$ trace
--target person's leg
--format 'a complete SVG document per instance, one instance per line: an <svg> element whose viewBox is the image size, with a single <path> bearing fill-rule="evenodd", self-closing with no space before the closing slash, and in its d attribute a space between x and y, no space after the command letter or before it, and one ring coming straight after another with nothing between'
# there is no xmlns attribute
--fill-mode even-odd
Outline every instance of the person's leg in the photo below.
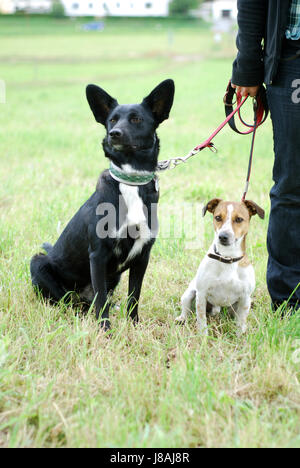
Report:
<svg viewBox="0 0 300 468"><path fill-rule="evenodd" d="M276 80L268 89L268 99L273 123L275 158L273 177L275 183L271 191L271 211L268 235L268 245L269 257L267 275L268 288L273 304L279 305L291 297L289 304L295 306L300 304L300 161L300 102L296 96L300 97L300 93L295 93L300 86L300 59L292 61L282 63ZM293 56L294 50L285 50L285 56ZM293 296L292 292L297 289Z"/></svg>

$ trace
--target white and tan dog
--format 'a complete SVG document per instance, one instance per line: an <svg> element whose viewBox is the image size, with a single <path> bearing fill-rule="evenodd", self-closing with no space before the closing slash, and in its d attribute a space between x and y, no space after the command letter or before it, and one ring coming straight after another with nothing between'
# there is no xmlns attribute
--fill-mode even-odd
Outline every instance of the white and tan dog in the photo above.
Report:
<svg viewBox="0 0 300 468"><path fill-rule="evenodd" d="M251 305L251 296L255 288L255 276L254 269L246 254L246 239L251 217L257 214L264 220L265 211L252 201L239 202L227 202L220 199L213 199L204 207L203 216L208 211L214 215L215 238L207 254L200 265L197 274L182 297L182 313L176 320L182 323L186 322L187 314L191 310L193 301L196 297L196 311L198 328L201 333L207 334L207 323L206 312L210 309L211 315L217 315L222 307L230 307L233 311L237 321L239 335L246 331L246 321Z"/></svg>

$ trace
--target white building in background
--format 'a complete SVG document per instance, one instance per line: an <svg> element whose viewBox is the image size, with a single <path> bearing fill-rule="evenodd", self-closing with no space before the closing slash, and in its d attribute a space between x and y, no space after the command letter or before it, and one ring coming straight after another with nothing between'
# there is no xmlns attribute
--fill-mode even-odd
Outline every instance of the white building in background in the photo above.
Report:
<svg viewBox="0 0 300 468"><path fill-rule="evenodd" d="M153 16L168 16L169 10L169 4L171 0L60 0L64 6L66 15L74 17L77 16L93 16L97 17L112 16L130 16L134 17ZM0 13L10 14L19 11L25 11L29 13L47 13L51 11L52 5L52 0L0 0Z"/></svg>
<svg viewBox="0 0 300 468"><path fill-rule="evenodd" d="M15 7L16 11L25 11L29 13L48 13L51 11L52 5L52 0L14 0Z"/></svg>
<svg viewBox="0 0 300 468"><path fill-rule="evenodd" d="M10 14L15 12L14 5L12 0L0 0L0 13L5 14Z"/></svg>
<svg viewBox="0 0 300 468"><path fill-rule="evenodd" d="M19 11L25 11L28 13L50 13L52 6L52 0L0 0L0 12L6 14L11 14L15 13Z"/></svg>
<svg viewBox="0 0 300 468"><path fill-rule="evenodd" d="M67 16L75 17L80 16L93 16L97 17L112 16L143 17L148 16L168 16L169 12L169 4L171 0L61 0ZM52 5L52 0L0 0L0 13L10 14L19 11L25 11L29 13L47 13L51 11Z"/></svg>
<svg viewBox="0 0 300 468"><path fill-rule="evenodd" d="M196 16L202 17L204 20L217 22L219 21L226 20L237 21L237 0L216 0L214 1L205 1L197 11L195 11Z"/></svg>
<svg viewBox="0 0 300 468"><path fill-rule="evenodd" d="M125 16L129 17L131 16L135 17L152 16L168 16L169 10L169 4L171 0L62 0L67 16L97 16L101 17L106 16Z"/></svg>
<svg viewBox="0 0 300 468"><path fill-rule="evenodd" d="M110 15L113 16L133 16L137 17L150 16L168 16L170 0L61 0L65 8L66 16L89 16L102 17ZM205 1L201 6L199 10L195 10L194 14L208 21L212 20L215 22L228 19L235 21L237 17L237 0L213 0L211 1ZM46 13L51 11L52 4L52 0L0 0L0 12L8 14L18 11L25 11L31 13Z"/></svg>
<svg viewBox="0 0 300 468"><path fill-rule="evenodd" d="M236 20L238 12L237 7L237 0L217 0L212 3L212 12L213 20L216 21L226 19L232 20Z"/></svg>

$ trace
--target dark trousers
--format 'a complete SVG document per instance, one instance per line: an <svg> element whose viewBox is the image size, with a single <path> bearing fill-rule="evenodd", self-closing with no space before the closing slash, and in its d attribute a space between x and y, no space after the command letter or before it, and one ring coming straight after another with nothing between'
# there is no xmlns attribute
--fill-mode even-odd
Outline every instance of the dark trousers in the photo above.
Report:
<svg viewBox="0 0 300 468"><path fill-rule="evenodd" d="M269 257L267 273L267 284L272 301L279 304L289 299L292 306L300 305L300 58L287 62L281 62L276 79L267 89L268 99L273 124L275 160L273 178L275 183L271 191L271 211L268 235L268 247ZM295 44L288 44L293 41L286 41L282 57L286 58L295 55ZM296 293L292 294L297 287Z"/></svg>

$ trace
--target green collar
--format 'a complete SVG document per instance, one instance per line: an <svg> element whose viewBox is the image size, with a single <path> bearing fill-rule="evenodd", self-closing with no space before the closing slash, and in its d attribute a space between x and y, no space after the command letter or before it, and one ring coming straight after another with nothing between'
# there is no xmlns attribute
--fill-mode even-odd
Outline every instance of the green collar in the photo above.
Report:
<svg viewBox="0 0 300 468"><path fill-rule="evenodd" d="M129 173L124 171L112 162L110 162L110 166L109 171L112 178L117 181L124 184L134 186L139 186L146 185L152 181L155 177L155 172L147 172L137 171Z"/></svg>

